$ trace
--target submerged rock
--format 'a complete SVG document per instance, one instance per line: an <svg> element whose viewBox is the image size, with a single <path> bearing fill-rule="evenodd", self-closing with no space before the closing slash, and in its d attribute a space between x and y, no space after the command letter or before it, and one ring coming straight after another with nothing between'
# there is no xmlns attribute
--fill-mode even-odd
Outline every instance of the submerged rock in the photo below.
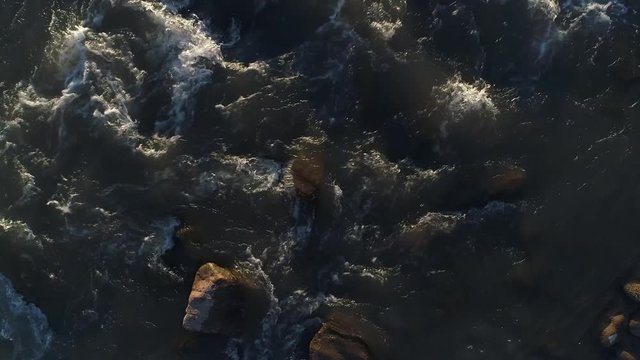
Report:
<svg viewBox="0 0 640 360"><path fill-rule="evenodd" d="M310 344L309 352L311 360L358 360L385 359L387 350L386 337L382 331L374 325L365 320L355 316L346 314L334 314L325 322L313 338Z"/></svg>
<svg viewBox="0 0 640 360"><path fill-rule="evenodd" d="M322 150L322 139L306 138L300 138L296 146L293 147L294 157L290 165L290 171L294 187L300 195L309 197L315 194L325 179L326 173L325 156Z"/></svg>
<svg viewBox="0 0 640 360"><path fill-rule="evenodd" d="M242 334L245 328L246 302L246 297L252 286L232 272L213 263L207 263L199 268L196 274L182 326L188 331L217 334L231 336L238 336Z"/></svg>
<svg viewBox="0 0 640 360"><path fill-rule="evenodd" d="M605 347L610 347L618 343L622 335L622 327L625 321L624 315L617 315L610 317L609 322L601 332L600 340L601 344Z"/></svg>
<svg viewBox="0 0 640 360"><path fill-rule="evenodd" d="M310 154L297 157L294 159L291 165L291 171L295 188L301 195L310 196L314 194L322 183L325 175L325 168L324 161L320 155L316 154Z"/></svg>
<svg viewBox="0 0 640 360"><path fill-rule="evenodd" d="M640 281L634 280L625 284L623 288L624 291L627 295L630 298L635 301L640 302Z"/></svg>
<svg viewBox="0 0 640 360"><path fill-rule="evenodd" d="M487 178L484 185L487 192L491 195L509 195L517 193L524 187L527 177L526 170L516 166L502 166L496 169L491 169L487 175Z"/></svg>

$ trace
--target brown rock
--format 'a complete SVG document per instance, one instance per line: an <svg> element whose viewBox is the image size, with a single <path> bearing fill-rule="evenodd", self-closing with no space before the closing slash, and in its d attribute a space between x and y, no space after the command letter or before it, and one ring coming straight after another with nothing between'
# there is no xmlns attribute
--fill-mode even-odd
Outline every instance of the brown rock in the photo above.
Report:
<svg viewBox="0 0 640 360"><path fill-rule="evenodd" d="M622 329L625 319L624 315L617 315L610 317L609 322L601 332L600 340L601 344L605 347L610 347L614 345L620 341Z"/></svg>
<svg viewBox="0 0 640 360"><path fill-rule="evenodd" d="M368 321L364 319L354 315L346 313L334 313L329 316L327 320L313 338L310 344L310 360L359 360L382 359L387 358L387 338L383 331Z"/></svg>
<svg viewBox="0 0 640 360"><path fill-rule="evenodd" d="M291 164L291 175L293 178L293 185L301 196L310 196L316 193L324 181L325 177L325 159L322 150L322 140L307 138L302 138L295 150L295 155Z"/></svg>
<svg viewBox="0 0 640 360"><path fill-rule="evenodd" d="M516 193L523 188L527 178L526 171L520 167L514 166L501 166L496 169L491 169L487 180L486 181L485 188L490 195L508 195Z"/></svg>
<svg viewBox="0 0 640 360"><path fill-rule="evenodd" d="M193 235L194 231L192 227L188 225L184 225L186 226L182 226L177 229L175 234L176 238L183 240L187 240L193 237Z"/></svg>
<svg viewBox="0 0 640 360"><path fill-rule="evenodd" d="M373 358L366 346L361 339L355 338L350 338L334 330L326 324L323 324L322 327L314 337L310 344L310 360L368 360Z"/></svg>
<svg viewBox="0 0 640 360"><path fill-rule="evenodd" d="M186 314L183 320L183 327L187 330L197 332L220 334L230 336L237 336L243 332L245 323L245 300L247 285L234 273L213 263L207 263L199 268L195 277L186 310Z"/></svg>
<svg viewBox="0 0 640 360"><path fill-rule="evenodd" d="M293 160L291 166L291 171L293 179L293 183L296 190L303 196L311 196L316 192L324 180L325 174L325 167L324 160L320 154L307 154L305 155L300 155Z"/></svg>
<svg viewBox="0 0 640 360"><path fill-rule="evenodd" d="M630 298L635 301L640 302L640 281L634 280L633 280L624 285L623 289L624 291L629 297Z"/></svg>

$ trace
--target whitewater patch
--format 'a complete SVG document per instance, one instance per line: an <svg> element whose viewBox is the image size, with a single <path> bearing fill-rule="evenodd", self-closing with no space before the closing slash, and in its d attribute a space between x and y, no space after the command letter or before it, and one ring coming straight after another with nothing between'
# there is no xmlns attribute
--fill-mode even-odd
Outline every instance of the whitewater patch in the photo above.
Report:
<svg viewBox="0 0 640 360"><path fill-rule="evenodd" d="M0 274L0 338L10 342L13 348L13 360L34 360L41 359L49 347L53 339L53 334L49 327L47 319L40 309L33 304L27 303L20 294L17 293L12 284L4 275Z"/></svg>
<svg viewBox="0 0 640 360"><path fill-rule="evenodd" d="M170 218L159 220L152 224L152 233L144 238L138 251L138 256L145 258L147 267L158 272L169 275L172 279L181 283L183 279L164 264L161 258L166 252L172 249L175 245L173 237L176 229L180 224L177 219L170 217Z"/></svg>
<svg viewBox="0 0 640 360"><path fill-rule="evenodd" d="M285 187L282 183L283 175L283 169L282 164L272 160L250 157L226 156L214 155L212 159L215 169L211 171L201 172L195 180L195 193L201 196L205 196L221 189L230 188L239 188L248 193L263 193L268 192L272 193L285 191Z"/></svg>
<svg viewBox="0 0 640 360"><path fill-rule="evenodd" d="M398 1L373 2L367 9L367 17L371 28L379 34L382 39L386 41L390 40L403 25L401 19L401 18L406 11L406 1L402 0Z"/></svg>
<svg viewBox="0 0 640 360"><path fill-rule="evenodd" d="M41 239L36 236L25 222L0 217L0 235L6 235L7 239L12 242L17 243L30 245L40 249L43 247L43 243Z"/></svg>
<svg viewBox="0 0 640 360"><path fill-rule="evenodd" d="M212 64L224 65L219 45L208 32L203 22L195 18L187 19L176 12L187 3L168 6L162 3L132 0L119 2L103 2L83 20L60 12L54 12L49 28L51 40L44 53L42 67L50 77L45 86L53 88L61 87L59 95L53 97L45 95L37 84L23 82L3 94L7 114L10 118L21 119L18 130L25 132L31 122L44 120L57 128L56 151L79 141L77 137L79 129L74 119L82 118L82 128L86 127L92 135L101 136L105 135L138 151L146 157L156 158L166 153L176 142L172 135L182 135L192 122L195 105L194 95L213 78ZM161 70L152 74L137 66L130 44L130 37L125 32L101 32L101 25L110 7L128 7L140 12L156 27L155 31L148 32L144 51L149 58L160 62ZM152 80L160 80L168 89L171 101L155 123L155 134L148 138L140 134L138 121L131 112L137 100L145 97L143 85ZM159 137L168 137L170 141L160 141ZM40 113L34 118L33 112Z"/></svg>
<svg viewBox="0 0 640 360"><path fill-rule="evenodd" d="M171 85L172 92L171 107L167 119L158 121L155 130L159 133L182 135L191 123L195 104L193 97L200 88L211 81L214 72L209 65L214 63L224 67L224 62L219 43L214 40L203 22L195 18L191 19L183 18L175 10L187 5L189 1L182 1L170 7L153 2L141 1L130 1L128 6L132 6L144 11L157 26L159 31L153 40L155 48L150 53L157 52L160 57L170 56L163 64L163 71Z"/></svg>
<svg viewBox="0 0 640 360"><path fill-rule="evenodd" d="M543 68L551 59L555 48L555 44L561 40L562 34L559 30L556 22L561 10L559 4L554 0L528 0L528 8L529 14L533 21L538 24L536 29L533 41L534 52L538 52L534 61Z"/></svg>
<svg viewBox="0 0 640 360"><path fill-rule="evenodd" d="M441 136L448 137L448 129L450 125L470 120L495 120L499 111L490 94L491 86L482 82L472 83L463 82L459 77L454 77L442 85L434 87L433 92L438 105L445 110L446 119L441 123L440 128Z"/></svg>
<svg viewBox="0 0 640 360"><path fill-rule="evenodd" d="M570 8L571 12L576 15L570 23L567 32L578 31L601 33L605 33L609 31L613 23L615 17L621 16L627 13L628 9L618 1L611 1L602 3L593 1L589 2L582 1L577 4L573 4Z"/></svg>
<svg viewBox="0 0 640 360"><path fill-rule="evenodd" d="M58 148L78 140L72 138L75 126L68 123L75 115L90 119L86 126L92 126L92 132L108 131L113 134L113 138L133 146L140 140L134 120L129 115L128 106L132 99L137 95L144 73L131 65L133 56L125 45L125 39L121 36L109 36L108 34L96 33L87 27L71 25L68 29L55 33L50 47L46 52L49 58L44 61L44 66L54 67L55 77L61 81L64 87L59 97L47 98L31 85L20 84L15 90L18 103L12 115L21 117L35 110L46 116L46 121L57 125ZM66 19L60 19L52 22L50 30L54 32L61 28ZM137 79L134 84L126 83L123 78Z"/></svg>
<svg viewBox="0 0 640 360"><path fill-rule="evenodd" d="M534 13L538 13L542 16L548 19L553 20L559 15L560 11L560 7L556 0L528 0L528 7L529 11Z"/></svg>

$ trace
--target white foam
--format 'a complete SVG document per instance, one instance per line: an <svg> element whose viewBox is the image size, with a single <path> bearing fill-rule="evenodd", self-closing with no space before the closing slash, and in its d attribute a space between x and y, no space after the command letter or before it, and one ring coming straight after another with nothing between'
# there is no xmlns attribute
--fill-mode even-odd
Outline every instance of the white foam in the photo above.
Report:
<svg viewBox="0 0 640 360"><path fill-rule="evenodd" d="M528 5L529 11L532 12L538 13L549 20L555 20L560 12L560 7L556 0L529 0Z"/></svg>
<svg viewBox="0 0 640 360"><path fill-rule="evenodd" d="M98 32L89 27L100 23L103 9L99 7L84 20L71 17L62 12L55 13L50 24L51 40L45 52L45 61L53 65L64 88L58 97L51 98L43 97L29 84L19 84L7 102L17 100L13 115L19 117L25 109L36 109L58 125L58 147L75 140L69 138L68 118L77 114L90 118L93 123L111 130L114 138L125 143L148 157L158 157L166 153L175 141L161 142L156 139L146 139L138 133L138 123L129 115L129 106L133 99L140 95L141 85L149 75L134 66L133 56L123 35ZM162 59L162 71L157 75L170 86L171 100L170 109L156 125L156 130L165 134L182 134L191 123L194 105L193 95L212 78L211 62L222 64L222 58L218 44L211 38L202 22L196 19L186 19L174 11L187 5L186 1L167 2L169 7L157 2L131 0L127 1L111 1L111 6L131 7L141 11L158 27L153 33L150 56ZM80 97L89 95L89 101L77 102ZM128 79L134 79L133 85Z"/></svg>
<svg viewBox="0 0 640 360"><path fill-rule="evenodd" d="M451 233L460 222L465 220L466 215L461 213L449 213L429 212L419 219L417 223L406 228L406 231L418 231L422 233L434 234L437 233Z"/></svg>
<svg viewBox="0 0 640 360"><path fill-rule="evenodd" d="M386 41L390 40L403 25L401 16L406 8L406 2L403 0L402 1L384 2L374 2L370 4L367 9L367 17L371 27L382 39Z"/></svg>
<svg viewBox="0 0 640 360"><path fill-rule="evenodd" d="M251 157L229 156L220 156L215 159L219 162L217 167L213 170L201 173L196 180L195 189L197 194L202 195L206 195L225 187L240 188L246 193L275 192L284 192L285 188L281 181L283 174L282 164L272 160Z"/></svg>
<svg viewBox="0 0 640 360"><path fill-rule="evenodd" d="M193 0L162 0L166 7L172 11L178 11L185 8L190 5L191 5L192 1Z"/></svg>
<svg viewBox="0 0 640 360"><path fill-rule="evenodd" d="M563 4L562 9L575 15L566 32L582 31L587 32L593 32L601 34L609 31L613 23L614 19L628 13L628 9L623 3L618 0L607 1L579 0L568 0Z"/></svg>
<svg viewBox="0 0 640 360"><path fill-rule="evenodd" d="M196 19L188 19L184 18L167 7L157 3L131 0L128 5L144 10L158 26L158 31L154 40L155 45L160 53L165 56L169 55L169 58L164 60L163 67L172 84L172 105L167 119L160 121L156 123L156 132L182 135L191 123L195 103L193 97L201 87L212 80L213 71L207 67L207 62L223 65L224 63L219 44L212 38L203 22ZM186 3L180 0L179 4Z"/></svg>
<svg viewBox="0 0 640 360"><path fill-rule="evenodd" d="M173 238L176 229L180 224L177 219L170 217L171 218L162 219L152 224L152 233L145 237L141 243L138 252L138 256L145 258L148 267L168 275L176 281L184 281L181 277L167 267L163 262L161 258L166 252L172 249L175 245Z"/></svg>
<svg viewBox="0 0 640 360"><path fill-rule="evenodd" d="M590 31L608 31L612 23L612 20L607 11L612 7L612 2L604 3L597 3L593 2L584 5L578 8L580 15L573 20L569 28L569 31L583 29Z"/></svg>
<svg viewBox="0 0 640 360"><path fill-rule="evenodd" d="M118 68L127 69L133 78L138 79L138 87L144 74L131 65L133 55L118 43L119 39L95 32L84 26L70 25L65 31L62 18L51 23L52 41L45 53L54 64L59 77L64 82L64 88L59 97L47 98L40 96L30 84L17 89L17 95L20 105L17 109L18 115L25 108L35 108L41 110L47 115L50 122L59 122L58 139L59 147L67 142L67 118L77 112L89 117L97 124L101 124L112 131L115 138L132 145L139 140L135 122L129 116L127 105L133 96L127 89L135 90L136 86L126 85L112 69L112 64L118 64ZM82 95L90 95L89 100L74 108L70 105Z"/></svg>
<svg viewBox="0 0 640 360"><path fill-rule="evenodd" d="M155 134L153 136L147 139L137 147L137 150L149 158L159 158L163 156L179 142L180 136L162 137Z"/></svg>
<svg viewBox="0 0 640 360"><path fill-rule="evenodd" d="M36 236L27 224L23 222L5 218L0 216L0 233L6 233L9 240L13 242L20 242L21 244L25 244L34 246L38 248L42 248L43 244L41 240Z"/></svg>
<svg viewBox="0 0 640 360"><path fill-rule="evenodd" d="M440 129L443 136L446 137L448 133L447 128L451 122L456 123L466 120L471 117L476 118L480 116L484 119L494 120L499 112L498 108L492 99L490 93L491 88L488 84L480 83L473 84L464 82L458 77L454 77L442 85L434 87L434 94L439 105L443 107L448 116L446 120L442 122Z"/></svg>
<svg viewBox="0 0 640 360"><path fill-rule="evenodd" d="M10 341L14 348L14 360L36 360L42 358L49 347L53 339L53 333L49 328L47 319L40 309L34 305L26 303L20 294L15 291L10 280L0 273L0 338Z"/></svg>
<svg viewBox="0 0 640 360"><path fill-rule="evenodd" d="M19 205L25 204L33 198L37 194L42 191L36 186L35 177L27 171L27 170L20 162L16 160L15 162L18 169L22 184L22 193L20 197L15 203Z"/></svg>

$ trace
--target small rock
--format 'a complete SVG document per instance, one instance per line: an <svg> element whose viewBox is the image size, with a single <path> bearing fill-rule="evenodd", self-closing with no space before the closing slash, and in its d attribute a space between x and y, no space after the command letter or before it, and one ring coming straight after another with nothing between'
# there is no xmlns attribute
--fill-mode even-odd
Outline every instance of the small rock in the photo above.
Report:
<svg viewBox="0 0 640 360"><path fill-rule="evenodd" d="M295 188L302 196L311 196L316 192L324 180L325 172L325 168L324 161L320 155L316 154L310 154L297 157L294 159L291 165L291 171Z"/></svg>
<svg viewBox="0 0 640 360"><path fill-rule="evenodd" d="M315 194L324 181L326 174L326 163L324 147L324 138L303 137L296 140L295 144L290 150L293 155L293 159L290 164L290 171L292 178L294 187L298 193L303 196L309 197Z"/></svg>
<svg viewBox="0 0 640 360"><path fill-rule="evenodd" d="M193 237L193 235L194 231L192 227L188 225L184 225L186 226L181 226L176 230L175 234L176 238L183 240L186 240L192 237Z"/></svg>
<svg viewBox="0 0 640 360"><path fill-rule="evenodd" d="M497 173L490 174L488 179L486 180L485 187L487 191L490 195L510 195L521 191L525 184L527 177L526 171L520 167L514 166L502 166L498 169L494 169Z"/></svg>
<svg viewBox="0 0 640 360"><path fill-rule="evenodd" d="M639 302L640 302L640 281L633 280L624 285L623 289L626 294L633 300Z"/></svg>
<svg viewBox="0 0 640 360"><path fill-rule="evenodd" d="M245 323L245 300L247 285L234 273L213 263L207 263L199 268L195 277L186 310L186 314L183 320L183 326L186 330L197 332L219 334L230 336L238 336L243 332Z"/></svg>
<svg viewBox="0 0 640 360"><path fill-rule="evenodd" d="M631 319L629 323L629 330L631 334L637 337L640 337L640 319L634 318L636 319Z"/></svg>
<svg viewBox="0 0 640 360"><path fill-rule="evenodd" d="M621 336L622 326L625 320L624 315L617 315L610 317L609 322L602 331L600 339L601 343L604 347L610 347L614 345L620 341Z"/></svg>

